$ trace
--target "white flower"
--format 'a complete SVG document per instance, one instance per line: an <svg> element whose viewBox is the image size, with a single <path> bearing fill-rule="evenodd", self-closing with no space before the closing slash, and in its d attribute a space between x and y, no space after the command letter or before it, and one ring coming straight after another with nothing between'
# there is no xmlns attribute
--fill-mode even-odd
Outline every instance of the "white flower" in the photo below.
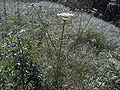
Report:
<svg viewBox="0 0 120 90"><path fill-rule="evenodd" d="M57 16L61 16L64 21L67 21L69 17L74 15L75 14L65 13L66 12L57 14Z"/></svg>
<svg viewBox="0 0 120 90"><path fill-rule="evenodd" d="M64 18L69 18L69 17L74 15L75 14L65 13L66 12L57 14L57 16L60 16Z"/></svg>

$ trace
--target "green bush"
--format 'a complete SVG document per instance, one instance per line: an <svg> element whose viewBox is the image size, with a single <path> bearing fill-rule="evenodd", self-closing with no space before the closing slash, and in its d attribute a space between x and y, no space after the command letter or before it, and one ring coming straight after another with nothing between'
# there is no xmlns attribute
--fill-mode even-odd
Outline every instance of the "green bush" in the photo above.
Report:
<svg viewBox="0 0 120 90"><path fill-rule="evenodd" d="M44 89L45 87L45 78L46 78L42 71L42 70L38 69L42 66L39 65L38 58L36 55L37 51L35 49L35 45L34 41L32 41L31 37L26 35L27 36L23 38L23 34L22 36L21 34L16 36L14 35L9 35L11 36L9 40L8 41L8 45L4 48L3 53L3 60L1 57L2 62L1 66L2 71L1 72L2 78L4 81L4 83L2 83L2 88L9 89L40 89Z"/></svg>

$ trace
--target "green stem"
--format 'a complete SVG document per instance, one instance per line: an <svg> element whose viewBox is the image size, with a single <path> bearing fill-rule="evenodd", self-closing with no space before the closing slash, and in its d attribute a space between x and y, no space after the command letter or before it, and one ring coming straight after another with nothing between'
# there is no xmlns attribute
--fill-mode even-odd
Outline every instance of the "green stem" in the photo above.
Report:
<svg viewBox="0 0 120 90"><path fill-rule="evenodd" d="M60 56L61 58L61 53L62 49L61 51L63 43L63 39L65 28L65 20L63 24L63 29L61 34L60 43L60 48L58 53L57 54L57 65L55 73L55 77L56 81L55 79L56 85L57 90L61 89L60 88L60 84L59 86L60 82L59 84L60 80L61 70L61 64L62 66L61 61L62 63Z"/></svg>
<svg viewBox="0 0 120 90"><path fill-rule="evenodd" d="M59 54L61 54L61 52L63 41L63 36L65 28L65 22L64 20L63 27L63 28L61 36L60 45ZM60 56L59 57L60 59Z"/></svg>

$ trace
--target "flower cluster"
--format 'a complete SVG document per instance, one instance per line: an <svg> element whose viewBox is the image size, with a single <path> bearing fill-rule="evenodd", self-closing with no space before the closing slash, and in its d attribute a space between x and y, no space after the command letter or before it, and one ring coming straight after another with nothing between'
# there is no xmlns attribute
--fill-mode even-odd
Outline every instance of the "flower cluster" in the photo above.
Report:
<svg viewBox="0 0 120 90"><path fill-rule="evenodd" d="M61 13L57 14L57 16L61 16L64 21L67 21L69 17L74 16L74 14L67 13L63 12L65 13Z"/></svg>

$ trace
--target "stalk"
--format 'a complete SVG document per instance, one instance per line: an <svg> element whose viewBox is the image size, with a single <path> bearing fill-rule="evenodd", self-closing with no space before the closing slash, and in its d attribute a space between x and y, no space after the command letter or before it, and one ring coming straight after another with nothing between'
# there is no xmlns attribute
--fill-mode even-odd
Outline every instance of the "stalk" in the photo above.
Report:
<svg viewBox="0 0 120 90"><path fill-rule="evenodd" d="M64 20L62 33L61 36L60 45L59 54L61 54L61 51L63 42L63 38L64 34L63 36L65 29L65 20ZM59 56L59 58L60 58L60 57Z"/></svg>
<svg viewBox="0 0 120 90"><path fill-rule="evenodd" d="M61 64L62 60L61 57L60 59L62 50L63 40L65 28L65 19L62 27L63 28L62 31L61 35L60 44L59 52L57 54L57 64L55 74L55 78L56 86L57 90L61 89L59 88L63 86L61 86L61 82L60 79L61 81L60 75L61 77L61 68L62 62ZM60 85L59 86L59 84L60 84Z"/></svg>

